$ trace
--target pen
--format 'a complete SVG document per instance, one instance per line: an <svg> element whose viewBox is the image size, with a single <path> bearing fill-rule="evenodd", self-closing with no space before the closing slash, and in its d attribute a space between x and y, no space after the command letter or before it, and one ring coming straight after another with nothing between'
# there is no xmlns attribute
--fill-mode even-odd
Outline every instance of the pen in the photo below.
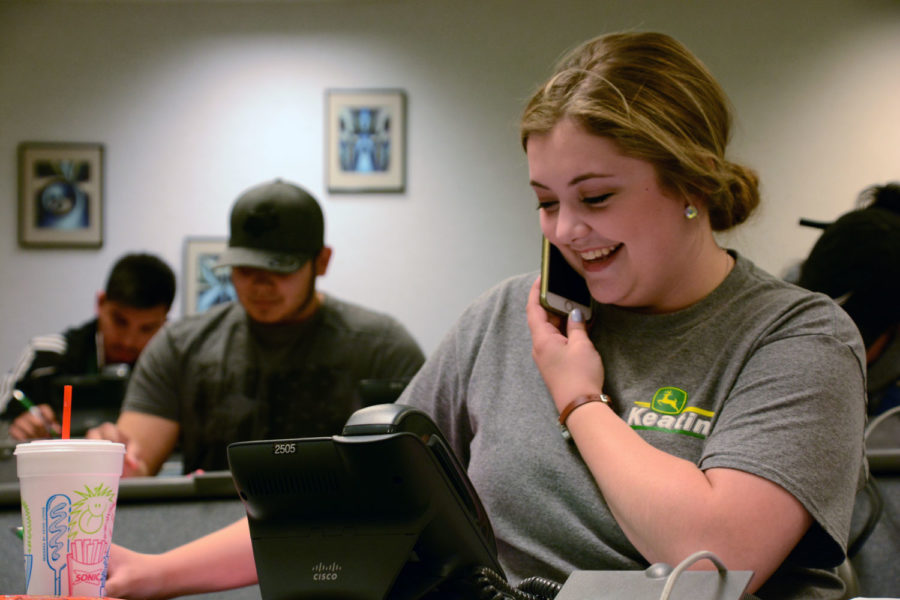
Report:
<svg viewBox="0 0 900 600"><path fill-rule="evenodd" d="M46 418L37 406L35 406L25 394L20 389L14 389L12 393L13 397L34 416L39 419L51 436L56 437L57 435L51 423Z"/></svg>

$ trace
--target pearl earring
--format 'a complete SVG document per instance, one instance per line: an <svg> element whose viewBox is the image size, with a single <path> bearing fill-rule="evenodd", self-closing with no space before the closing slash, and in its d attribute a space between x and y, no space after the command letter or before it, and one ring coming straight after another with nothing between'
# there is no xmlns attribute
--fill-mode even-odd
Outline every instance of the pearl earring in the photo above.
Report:
<svg viewBox="0 0 900 600"><path fill-rule="evenodd" d="M686 206L684 212L685 218L689 220L695 219L699 213L698 209L694 205L690 204Z"/></svg>

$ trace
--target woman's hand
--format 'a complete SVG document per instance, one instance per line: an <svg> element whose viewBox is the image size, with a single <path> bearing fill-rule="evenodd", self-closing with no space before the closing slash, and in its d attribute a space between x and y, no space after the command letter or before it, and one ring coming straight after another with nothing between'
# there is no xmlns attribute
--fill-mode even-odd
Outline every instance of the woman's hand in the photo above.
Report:
<svg viewBox="0 0 900 600"><path fill-rule="evenodd" d="M164 594L159 584L165 580L161 575L160 568L155 564L160 560L158 555L141 554L114 544L110 549L108 573L105 589L105 595L117 598L127 598L131 600L160 600L170 597Z"/></svg>
<svg viewBox="0 0 900 600"><path fill-rule="evenodd" d="M254 584L258 582L247 518L243 518L216 531L160 554L141 554L116 545L111 546L106 595L113 597L126 598L130 600L164 600L169 598L221 591Z"/></svg>
<svg viewBox="0 0 900 600"><path fill-rule="evenodd" d="M604 371L602 360L587 333L585 323L570 316L564 323L562 318L550 314L540 305L539 298L540 278L531 287L526 310L528 323L532 337L532 352L533 358L559 410L579 395L602 393L604 378Z"/></svg>

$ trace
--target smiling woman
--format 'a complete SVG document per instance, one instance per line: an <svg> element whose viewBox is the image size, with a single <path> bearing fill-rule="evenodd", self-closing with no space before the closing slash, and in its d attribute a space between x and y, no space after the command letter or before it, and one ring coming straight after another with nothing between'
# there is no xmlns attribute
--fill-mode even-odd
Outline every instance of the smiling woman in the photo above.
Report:
<svg viewBox="0 0 900 600"><path fill-rule="evenodd" d="M712 551L729 569L754 571L748 590L761 598L843 597L842 584L834 569L844 558L854 496L863 476L864 366L862 346L852 324L834 304L775 279L735 252L719 247L713 234L744 222L759 202L756 174L725 156L731 118L725 93L697 58L673 38L652 32L602 35L576 48L526 105L520 135L538 203L542 233L585 278L594 301L589 323L576 310L567 318L549 314L539 303L539 283L532 274L506 280L474 302L399 399L431 413L467 466L494 524L502 564L513 581L536 575L562 580L575 570L642 569L657 561L675 565L698 550ZM839 457L839 466L806 459L810 453Z"/></svg>

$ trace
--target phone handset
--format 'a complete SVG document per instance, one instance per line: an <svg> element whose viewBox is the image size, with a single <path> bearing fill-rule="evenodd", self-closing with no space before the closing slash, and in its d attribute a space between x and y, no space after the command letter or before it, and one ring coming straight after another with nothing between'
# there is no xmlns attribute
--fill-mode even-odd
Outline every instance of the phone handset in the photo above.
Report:
<svg viewBox="0 0 900 600"><path fill-rule="evenodd" d="M545 309L561 316L567 316L575 308L580 309L585 319L589 320L592 316L592 307L593 301L588 286L584 279L566 260L558 248L542 237L542 246L540 302Z"/></svg>
<svg viewBox="0 0 900 600"><path fill-rule="evenodd" d="M415 434L426 444L433 456L441 466L444 473L492 548L496 548L494 534L486 512L464 469L447 443L438 427L425 412L410 406L393 403L376 405L359 409L349 417L342 431L343 436L389 434L402 432Z"/></svg>

